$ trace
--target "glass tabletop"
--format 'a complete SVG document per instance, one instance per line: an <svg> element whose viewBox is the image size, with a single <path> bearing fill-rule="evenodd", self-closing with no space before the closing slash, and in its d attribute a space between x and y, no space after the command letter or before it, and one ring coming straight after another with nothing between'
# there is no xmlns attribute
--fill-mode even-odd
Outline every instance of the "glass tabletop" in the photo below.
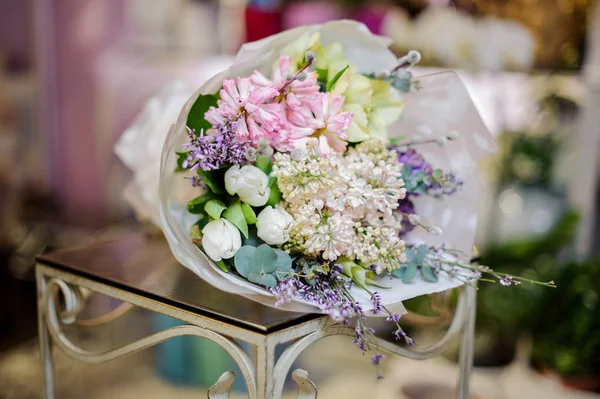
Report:
<svg viewBox="0 0 600 399"><path fill-rule="evenodd" d="M98 244L46 254L38 258L39 263L67 271L147 297L189 311L206 316L244 328L266 334L321 317L323 315L290 312L268 307L243 297L221 291L212 286L178 263L172 255L166 241L162 238L139 234Z"/></svg>

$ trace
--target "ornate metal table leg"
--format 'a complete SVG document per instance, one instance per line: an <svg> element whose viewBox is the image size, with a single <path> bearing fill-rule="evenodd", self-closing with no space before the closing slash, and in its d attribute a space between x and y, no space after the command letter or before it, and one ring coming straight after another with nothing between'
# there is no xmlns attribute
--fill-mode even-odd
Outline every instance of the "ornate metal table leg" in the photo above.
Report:
<svg viewBox="0 0 600 399"><path fill-rule="evenodd" d="M45 399L55 399L54 374L54 364L53 360L50 336L45 320L45 305L44 300L47 289L47 285L44 277L40 272L36 273L37 291L38 315L38 331L40 347L40 357L43 376L43 390Z"/></svg>
<svg viewBox="0 0 600 399"><path fill-rule="evenodd" d="M297 399L317 399L317 389L314 383L310 381L307 371L300 369L296 369L292 374L292 378L298 385L298 392Z"/></svg>
<svg viewBox="0 0 600 399"><path fill-rule="evenodd" d="M234 373L230 371L226 371L226 372L222 374L218 381L208 390L208 399L230 399L230 392L232 385L235 381L235 377Z"/></svg>
<svg viewBox="0 0 600 399"><path fill-rule="evenodd" d="M459 376L457 397L460 399L469 399L470 382L472 370L475 330L476 300L476 287L465 286L465 294L467 297L467 316L463 327L460 346L459 361Z"/></svg>

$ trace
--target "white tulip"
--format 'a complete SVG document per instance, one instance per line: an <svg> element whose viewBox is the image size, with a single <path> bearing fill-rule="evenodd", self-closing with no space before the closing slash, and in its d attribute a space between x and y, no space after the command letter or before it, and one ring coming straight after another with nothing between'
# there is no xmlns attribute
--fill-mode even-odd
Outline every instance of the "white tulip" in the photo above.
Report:
<svg viewBox="0 0 600 399"><path fill-rule="evenodd" d="M239 230L232 223L225 219L220 219L209 222L203 229L202 246L205 252L212 260L217 261L224 259L229 259L234 256L241 246L241 236Z"/></svg>
<svg viewBox="0 0 600 399"><path fill-rule="evenodd" d="M257 217L257 221L256 224L258 237L270 245L279 245L289 241L289 231L294 218L282 207L279 205L274 208L269 206L262 210Z"/></svg>
<svg viewBox="0 0 600 399"><path fill-rule="evenodd" d="M237 194L241 200L251 206L257 207L265 205L270 195L270 189L268 186L268 178L266 174L258 168L252 165L248 165L241 167L238 165L234 165L227 170L224 178L226 191L231 195Z"/></svg>

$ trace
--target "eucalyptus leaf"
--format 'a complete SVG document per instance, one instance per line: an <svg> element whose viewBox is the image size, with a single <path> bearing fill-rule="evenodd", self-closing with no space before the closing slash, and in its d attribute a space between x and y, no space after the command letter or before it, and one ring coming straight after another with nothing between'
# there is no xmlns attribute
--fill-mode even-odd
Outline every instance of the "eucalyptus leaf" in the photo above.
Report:
<svg viewBox="0 0 600 399"><path fill-rule="evenodd" d="M436 273L432 267L430 266L422 266L421 269L421 273L424 279L429 282L438 282L438 277Z"/></svg>
<svg viewBox="0 0 600 399"><path fill-rule="evenodd" d="M192 106L188 115L186 124L189 128L194 130L196 135L199 135L202 130L209 130L212 126L205 118L205 114L211 106L217 106L217 96L210 94L206 95L199 95L198 97Z"/></svg>
<svg viewBox="0 0 600 399"><path fill-rule="evenodd" d="M248 238L248 226L240 201L237 201L231 205L224 211L222 216L236 226L241 232L245 238Z"/></svg>
<svg viewBox="0 0 600 399"><path fill-rule="evenodd" d="M254 283L270 287L276 287L277 285L277 279L273 276L269 274L259 274L251 272L248 275L248 280Z"/></svg>
<svg viewBox="0 0 600 399"><path fill-rule="evenodd" d="M417 249L416 255L414 259L414 264L415 262L417 266L423 265L427 252L428 248L425 244L421 244Z"/></svg>
<svg viewBox="0 0 600 399"><path fill-rule="evenodd" d="M249 234L247 238L243 238L242 243L243 241L243 245L248 245L253 247L257 247L262 244L264 244L264 241L257 236L257 230L255 226L250 224L249 229Z"/></svg>
<svg viewBox="0 0 600 399"><path fill-rule="evenodd" d="M215 220L220 219L221 215L226 208L227 210L227 206L221 201L217 199L211 199L206 203L204 208L207 214Z"/></svg>
<svg viewBox="0 0 600 399"><path fill-rule="evenodd" d="M275 254L276 252L277 258L277 271L279 272L286 273L290 271L292 267L292 258L285 251L278 249L274 249Z"/></svg>
<svg viewBox="0 0 600 399"><path fill-rule="evenodd" d="M277 255L270 246L266 244L263 244L258 247L252 256L249 266L250 272L258 274L265 274L274 272L277 268Z"/></svg>
<svg viewBox="0 0 600 399"><path fill-rule="evenodd" d="M252 256L255 252L257 248L250 246L242 246L236 253L234 257L234 264L236 269L243 277L247 277L250 271L249 266Z"/></svg>
<svg viewBox="0 0 600 399"><path fill-rule="evenodd" d="M406 284L412 282L412 281L415 277L417 273L417 265L414 263L407 264L409 265L402 267L405 268L401 278L402 282Z"/></svg>

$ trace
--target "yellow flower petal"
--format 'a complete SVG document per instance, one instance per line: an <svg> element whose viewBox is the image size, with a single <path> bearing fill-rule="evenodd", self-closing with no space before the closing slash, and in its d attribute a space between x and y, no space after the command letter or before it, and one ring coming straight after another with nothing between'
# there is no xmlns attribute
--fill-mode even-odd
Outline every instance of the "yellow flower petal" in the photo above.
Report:
<svg viewBox="0 0 600 399"><path fill-rule="evenodd" d="M404 108L404 104L402 100L393 94L391 87L389 84L380 80L372 80L373 93L372 100L372 112L369 118L384 126L388 126L398 120Z"/></svg>
<svg viewBox="0 0 600 399"><path fill-rule="evenodd" d="M352 112L354 116L352 122L350 126L345 132L347 136L347 141L352 142L360 142L369 139L369 123L366 112L363 107L357 104L346 104L343 109L345 111Z"/></svg>

